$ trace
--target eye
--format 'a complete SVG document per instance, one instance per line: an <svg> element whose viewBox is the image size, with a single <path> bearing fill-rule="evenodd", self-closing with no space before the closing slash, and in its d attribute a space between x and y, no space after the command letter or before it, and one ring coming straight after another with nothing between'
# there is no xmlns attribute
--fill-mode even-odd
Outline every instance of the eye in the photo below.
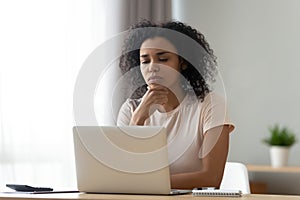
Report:
<svg viewBox="0 0 300 200"><path fill-rule="evenodd" d="M160 58L159 61L163 62L167 62L169 60L166 58Z"/></svg>
<svg viewBox="0 0 300 200"><path fill-rule="evenodd" d="M141 64L148 64L150 62L147 60L143 60L145 61L141 61Z"/></svg>

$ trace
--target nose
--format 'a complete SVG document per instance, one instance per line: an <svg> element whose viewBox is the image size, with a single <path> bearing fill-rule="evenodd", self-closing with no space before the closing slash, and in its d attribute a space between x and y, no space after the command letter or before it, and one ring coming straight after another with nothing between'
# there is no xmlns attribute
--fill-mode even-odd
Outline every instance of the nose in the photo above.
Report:
<svg viewBox="0 0 300 200"><path fill-rule="evenodd" d="M155 63L150 63L149 66L149 71L152 72L156 72L160 71L160 67L159 64Z"/></svg>

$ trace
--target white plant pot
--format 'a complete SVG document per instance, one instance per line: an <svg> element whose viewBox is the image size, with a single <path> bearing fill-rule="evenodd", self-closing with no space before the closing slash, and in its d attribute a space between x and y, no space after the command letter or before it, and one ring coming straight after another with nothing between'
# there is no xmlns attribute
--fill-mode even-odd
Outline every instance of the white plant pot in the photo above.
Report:
<svg viewBox="0 0 300 200"><path fill-rule="evenodd" d="M288 165L289 151L290 148L288 147L276 146L272 146L271 145L270 150L271 166L274 167L283 167Z"/></svg>

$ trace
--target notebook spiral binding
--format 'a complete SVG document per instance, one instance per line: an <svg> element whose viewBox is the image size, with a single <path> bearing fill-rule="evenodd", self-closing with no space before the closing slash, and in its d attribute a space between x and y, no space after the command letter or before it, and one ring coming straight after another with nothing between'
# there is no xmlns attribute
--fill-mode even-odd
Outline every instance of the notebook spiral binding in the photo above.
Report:
<svg viewBox="0 0 300 200"><path fill-rule="evenodd" d="M193 190L192 192L193 196L218 196L235 197L240 197L242 196L242 192L239 190Z"/></svg>

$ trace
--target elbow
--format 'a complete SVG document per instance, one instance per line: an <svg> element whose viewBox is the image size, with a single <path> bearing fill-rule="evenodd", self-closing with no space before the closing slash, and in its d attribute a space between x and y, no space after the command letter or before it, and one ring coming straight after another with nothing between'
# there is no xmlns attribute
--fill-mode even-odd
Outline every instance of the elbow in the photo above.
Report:
<svg viewBox="0 0 300 200"><path fill-rule="evenodd" d="M212 175L211 176L211 181L212 187L219 188L220 188L221 183L223 178L223 170L218 170Z"/></svg>
<svg viewBox="0 0 300 200"><path fill-rule="evenodd" d="M222 180L223 179L218 176L214 175L209 175L211 176L206 176L206 180L201 179L196 182L198 182L197 184L202 186L200 187L210 187L219 188Z"/></svg>
<svg viewBox="0 0 300 200"><path fill-rule="evenodd" d="M210 171L208 172L206 177L208 178L206 182L205 180L207 187L211 187L220 188L221 183L222 181L223 175L224 174L218 171Z"/></svg>
<svg viewBox="0 0 300 200"><path fill-rule="evenodd" d="M222 176L216 176L212 177L211 183L211 187L220 188L221 183L222 179Z"/></svg>

